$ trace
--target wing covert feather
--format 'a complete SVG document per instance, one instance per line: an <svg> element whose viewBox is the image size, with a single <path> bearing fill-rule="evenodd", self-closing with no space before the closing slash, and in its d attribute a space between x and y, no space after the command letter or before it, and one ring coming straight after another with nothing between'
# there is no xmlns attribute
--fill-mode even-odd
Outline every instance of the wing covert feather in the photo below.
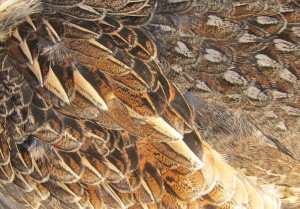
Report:
<svg viewBox="0 0 300 209"><path fill-rule="evenodd" d="M159 15L172 11L176 13L192 11L195 1L177 1L173 5L168 1L142 0L97 1L91 0L40 0L43 13L34 12L30 15L25 15L23 22L13 29L11 34L6 40L1 40L0 57L0 178L1 192L13 198L25 208L204 208L279 208L281 201L242 175L228 164L217 152L201 139L199 132L194 123L195 114L176 86L164 75L157 43L148 28L156 21L155 12ZM203 30L209 30L212 38L226 38L228 33L220 33L202 24L198 17L193 17L193 30L200 35ZM219 23L231 28L230 33L234 36L243 29L229 20L224 22ZM182 42L179 47L185 55L192 56L190 49ZM17 195L11 194L13 190L20 190ZM266 28L266 32L279 28ZM275 16L276 21L281 21L280 16ZM207 71L214 69L207 64Z"/></svg>

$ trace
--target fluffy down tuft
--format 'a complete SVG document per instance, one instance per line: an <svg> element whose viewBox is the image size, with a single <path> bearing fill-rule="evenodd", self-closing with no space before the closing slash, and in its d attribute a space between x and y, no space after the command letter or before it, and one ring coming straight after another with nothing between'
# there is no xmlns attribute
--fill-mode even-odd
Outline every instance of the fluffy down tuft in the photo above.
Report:
<svg viewBox="0 0 300 209"><path fill-rule="evenodd" d="M9 36L15 27L25 21L25 17L31 14L39 12L41 9L41 5L39 1L40 0L0 0L0 42L1 42L5 41L8 36L9 38Z"/></svg>

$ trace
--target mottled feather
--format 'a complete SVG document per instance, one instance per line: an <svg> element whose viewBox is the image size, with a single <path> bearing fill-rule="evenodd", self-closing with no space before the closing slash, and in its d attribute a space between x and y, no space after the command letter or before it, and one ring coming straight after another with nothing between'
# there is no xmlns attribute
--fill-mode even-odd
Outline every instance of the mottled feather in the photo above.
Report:
<svg viewBox="0 0 300 209"><path fill-rule="evenodd" d="M289 139L297 138L299 81L298 76L299 38L297 33L299 21L299 6L297 1L245 1L161 0L119 0L115 1L77 0L60 1L56 0L24 1L1 0L0 11L10 11L0 15L1 24L6 21L8 26L0 28L0 179L1 203L4 207L11 207L7 203L13 199L25 208L237 208L281 208L281 199L285 208L296 208L299 204L299 160L296 146L298 142ZM268 124L270 117L278 120L277 128L288 131L291 135L281 134ZM13 7L21 12L16 18L12 16ZM186 100L181 94L188 88L194 92L186 94ZM268 110L270 116L254 118ZM267 188L268 183L274 187L274 192ZM29 10L24 13L20 5ZM273 178L285 176L284 180ZM248 177L256 177L257 181Z"/></svg>

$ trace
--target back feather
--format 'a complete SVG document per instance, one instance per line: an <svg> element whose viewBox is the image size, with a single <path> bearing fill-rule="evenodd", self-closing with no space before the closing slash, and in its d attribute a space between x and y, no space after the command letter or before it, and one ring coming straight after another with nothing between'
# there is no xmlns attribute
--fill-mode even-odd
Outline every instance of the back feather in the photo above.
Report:
<svg viewBox="0 0 300 209"><path fill-rule="evenodd" d="M162 72L168 68L160 59L172 60L174 56L167 57L162 52L170 40L167 35L152 27L158 27L162 30L172 31L171 23L181 27L175 31L182 33L176 41L177 46L172 49L184 57L194 59L194 51L198 50L197 45L185 45L185 37L190 31L185 31L188 21L192 21L192 30L198 34L193 37L199 38L205 31L210 30L213 36L215 31L202 24L198 9L199 1L116 0L118 1L70 0L12 1L6 0L1 2L2 20L0 61L0 189L4 207L15 208L8 202L12 199L25 208L179 208L280 208L281 203L280 199L229 165L220 154L201 138L198 129L204 123L201 117L202 105L194 96L187 95L187 99L194 105L195 113L177 88ZM212 60L220 58L215 50L210 49L203 57ZM208 17L211 24L223 24L222 20L212 15ZM264 149L273 153L278 154L277 149L267 144ZM208 118L214 129L216 119L212 116ZM227 37L227 33L217 33L218 38ZM281 156L280 160L288 159L292 161L289 157ZM206 63L207 70L213 70L211 66ZM229 72L228 78L236 75ZM209 115L214 112L203 113Z"/></svg>

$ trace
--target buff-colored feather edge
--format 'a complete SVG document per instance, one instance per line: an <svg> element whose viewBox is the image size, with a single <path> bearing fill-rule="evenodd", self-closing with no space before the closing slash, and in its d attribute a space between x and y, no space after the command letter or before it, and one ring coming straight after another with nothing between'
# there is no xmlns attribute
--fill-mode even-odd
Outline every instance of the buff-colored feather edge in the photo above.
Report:
<svg viewBox="0 0 300 209"><path fill-rule="evenodd" d="M0 0L0 42L2 42L6 40L14 29L16 27L20 24L25 21L25 17L37 12L41 11L41 3L37 0Z"/></svg>

